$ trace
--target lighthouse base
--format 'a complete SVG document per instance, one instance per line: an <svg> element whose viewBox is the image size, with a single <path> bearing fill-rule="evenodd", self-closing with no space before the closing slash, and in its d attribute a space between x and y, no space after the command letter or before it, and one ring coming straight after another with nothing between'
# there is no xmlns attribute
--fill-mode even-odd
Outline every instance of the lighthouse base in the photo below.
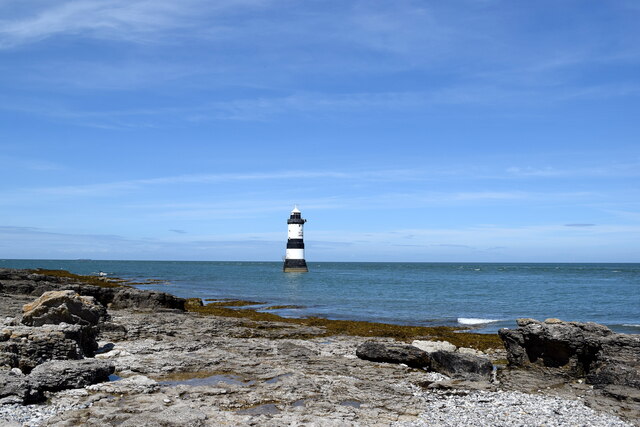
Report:
<svg viewBox="0 0 640 427"><path fill-rule="evenodd" d="M283 272L308 272L306 261L303 259L285 259L283 267Z"/></svg>

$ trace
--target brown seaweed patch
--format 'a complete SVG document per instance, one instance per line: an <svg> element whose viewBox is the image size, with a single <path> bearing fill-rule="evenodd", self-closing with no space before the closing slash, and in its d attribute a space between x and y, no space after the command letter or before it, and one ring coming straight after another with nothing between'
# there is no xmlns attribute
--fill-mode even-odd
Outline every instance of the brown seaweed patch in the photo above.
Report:
<svg viewBox="0 0 640 427"><path fill-rule="evenodd" d="M342 335L368 337L388 337L407 342L416 339L446 340L459 347L468 347L483 351L488 349L503 348L503 344L497 334L479 334L460 332L460 328L441 326L432 327L399 325L373 322L342 320L333 320L319 317L297 318L286 318L273 313L263 312L248 308L240 309L234 309L226 307L222 304L215 303L202 306L191 304L186 304L186 310L198 313L226 317L249 319L258 322L275 322L317 327L324 329L325 333L301 336L298 338L306 338L324 336ZM254 305L255 303L249 302L243 305ZM265 329L264 323L261 329Z"/></svg>
<svg viewBox="0 0 640 427"><path fill-rule="evenodd" d="M305 308L304 306L296 305L272 305L274 306L263 307L265 308L260 308L260 310L273 310L292 309L301 309Z"/></svg>
<svg viewBox="0 0 640 427"><path fill-rule="evenodd" d="M154 284L169 285L172 283L171 282L161 279L144 279L146 280L138 281L128 281L127 284L132 285L152 285Z"/></svg>
<svg viewBox="0 0 640 427"><path fill-rule="evenodd" d="M236 300L214 299L206 299L204 300L209 303L207 305L221 306L226 307L237 307L266 304L264 302L260 302L240 300Z"/></svg>
<svg viewBox="0 0 640 427"><path fill-rule="evenodd" d="M180 372L174 372L168 373L158 376L151 376L149 377L157 381L184 381L194 379L201 379L210 377L218 375L236 375L230 371L224 370L202 370L204 371Z"/></svg>
<svg viewBox="0 0 640 427"><path fill-rule="evenodd" d="M128 281L117 278L109 278L96 276L75 274L65 270L35 269L37 270L29 270L33 273L47 276L51 276L72 279L72 280L87 284L102 287L120 287L127 286Z"/></svg>

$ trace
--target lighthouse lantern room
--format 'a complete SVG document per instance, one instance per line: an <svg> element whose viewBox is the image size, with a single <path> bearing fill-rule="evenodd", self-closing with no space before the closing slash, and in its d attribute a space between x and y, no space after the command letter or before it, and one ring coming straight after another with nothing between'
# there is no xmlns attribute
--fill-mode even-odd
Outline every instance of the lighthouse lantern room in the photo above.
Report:
<svg viewBox="0 0 640 427"><path fill-rule="evenodd" d="M304 256L303 226L306 220L301 217L301 212L296 205L291 213L287 222L288 226L288 236L285 259L283 269L284 272L308 272L308 270Z"/></svg>

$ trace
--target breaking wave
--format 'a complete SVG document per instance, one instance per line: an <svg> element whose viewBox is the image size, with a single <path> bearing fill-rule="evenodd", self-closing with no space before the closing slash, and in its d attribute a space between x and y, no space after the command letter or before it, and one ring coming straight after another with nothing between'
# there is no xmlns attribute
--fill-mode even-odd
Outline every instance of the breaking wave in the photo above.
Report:
<svg viewBox="0 0 640 427"><path fill-rule="evenodd" d="M500 321L495 319L472 318L458 318L457 321L459 324L466 325L479 325L493 323Z"/></svg>

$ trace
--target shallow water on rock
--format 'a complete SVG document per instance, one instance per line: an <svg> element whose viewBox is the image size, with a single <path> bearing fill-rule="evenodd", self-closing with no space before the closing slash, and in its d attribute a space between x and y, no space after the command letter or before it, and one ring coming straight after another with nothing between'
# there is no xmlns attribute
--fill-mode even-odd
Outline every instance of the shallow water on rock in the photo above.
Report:
<svg viewBox="0 0 640 427"><path fill-rule="evenodd" d="M340 405L345 406L356 408L360 408L361 407L361 403L357 401L353 400L345 400L341 402L340 401Z"/></svg>
<svg viewBox="0 0 640 427"><path fill-rule="evenodd" d="M190 386L209 386L222 383L232 385L253 385L256 381L243 381L240 377L232 375L212 375L212 376L201 378L193 378L182 380L175 380L159 381L159 384L167 386L187 385Z"/></svg>
<svg viewBox="0 0 640 427"><path fill-rule="evenodd" d="M279 414L281 411L273 404L263 404L250 408L236 411L237 414L250 415L272 415Z"/></svg>
<svg viewBox="0 0 640 427"><path fill-rule="evenodd" d="M279 375L270 379L265 381L265 383L269 384L273 384L278 382L282 379L294 375L290 373L286 373L286 374Z"/></svg>

